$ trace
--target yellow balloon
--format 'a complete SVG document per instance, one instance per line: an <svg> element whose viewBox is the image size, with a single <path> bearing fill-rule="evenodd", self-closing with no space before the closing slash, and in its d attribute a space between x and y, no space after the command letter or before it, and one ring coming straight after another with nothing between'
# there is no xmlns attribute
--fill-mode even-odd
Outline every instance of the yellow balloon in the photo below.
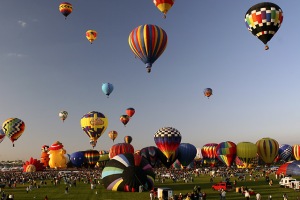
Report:
<svg viewBox="0 0 300 200"><path fill-rule="evenodd" d="M93 41L97 39L97 32L94 30L88 30L86 33L86 38L91 42L89 43L93 43Z"/></svg>

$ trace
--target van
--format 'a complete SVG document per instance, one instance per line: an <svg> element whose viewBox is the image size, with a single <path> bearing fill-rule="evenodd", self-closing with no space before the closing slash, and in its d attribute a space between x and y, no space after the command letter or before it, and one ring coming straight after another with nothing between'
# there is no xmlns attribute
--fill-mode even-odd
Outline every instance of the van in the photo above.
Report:
<svg viewBox="0 0 300 200"><path fill-rule="evenodd" d="M171 188L157 188L157 198L159 199L161 198L163 200L167 200L173 197L173 192Z"/></svg>
<svg viewBox="0 0 300 200"><path fill-rule="evenodd" d="M281 178L281 180L279 182L280 187L286 187L284 188L289 187L290 187L290 183L293 181L298 181L294 178L290 177L283 177L285 178Z"/></svg>
<svg viewBox="0 0 300 200"><path fill-rule="evenodd" d="M289 187L290 188L294 189L295 190L299 190L300 188L300 181L291 181Z"/></svg>

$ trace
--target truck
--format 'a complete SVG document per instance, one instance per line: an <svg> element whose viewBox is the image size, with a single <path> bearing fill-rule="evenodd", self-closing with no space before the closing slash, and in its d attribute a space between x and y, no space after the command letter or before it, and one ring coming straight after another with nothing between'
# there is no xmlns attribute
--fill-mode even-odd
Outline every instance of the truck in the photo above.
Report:
<svg viewBox="0 0 300 200"><path fill-rule="evenodd" d="M281 178L281 180L279 182L280 187L286 187L284 188L290 187L290 183L293 181L298 181L294 178L290 177L283 177L285 178Z"/></svg>
<svg viewBox="0 0 300 200"><path fill-rule="evenodd" d="M213 190L217 190L219 191L223 189L223 190L227 191L231 191L232 189L232 184L229 182L222 182L224 181L217 183L213 185L212 184L212 188Z"/></svg>

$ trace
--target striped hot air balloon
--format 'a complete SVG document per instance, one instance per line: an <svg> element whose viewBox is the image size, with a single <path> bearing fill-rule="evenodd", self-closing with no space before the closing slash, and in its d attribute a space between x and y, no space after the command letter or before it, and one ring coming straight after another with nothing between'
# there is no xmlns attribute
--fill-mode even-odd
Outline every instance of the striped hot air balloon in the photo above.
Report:
<svg viewBox="0 0 300 200"><path fill-rule="evenodd" d="M248 142L241 142L236 145L237 151L237 159L235 160L239 160L241 161L239 165L237 162L238 167L243 168L250 168L253 161L256 158L257 154L257 147L254 143Z"/></svg>
<svg viewBox="0 0 300 200"><path fill-rule="evenodd" d="M21 119L15 118L10 118L3 122L2 127L3 131L8 138L12 141L14 147L14 142L22 135L25 129L25 124Z"/></svg>
<svg viewBox="0 0 300 200"><path fill-rule="evenodd" d="M257 150L258 154L263 161L268 165L272 164L274 160L278 154L279 145L277 141L275 139L269 138L262 138L256 142Z"/></svg>
<svg viewBox="0 0 300 200"><path fill-rule="evenodd" d="M209 144L205 144L202 148L201 151L203 159L205 164L207 164L211 166L215 166L216 162L216 148L218 144L216 143L207 143Z"/></svg>
<svg viewBox="0 0 300 200"><path fill-rule="evenodd" d="M166 18L166 15L169 10L170 10L173 5L175 1L176 0L153 0L153 2L160 12L161 12L165 15L162 17Z"/></svg>
<svg viewBox="0 0 300 200"><path fill-rule="evenodd" d="M217 158L221 161L228 167L230 167L236 156L236 144L230 141L225 141L227 142L221 142L216 148L216 154Z"/></svg>
<svg viewBox="0 0 300 200"><path fill-rule="evenodd" d="M300 145L299 144L295 144L295 146L294 144L292 148L293 150L293 155L295 159L296 160L300 160Z"/></svg>
<svg viewBox="0 0 300 200"><path fill-rule="evenodd" d="M129 45L132 51L135 55L137 57L144 63L146 64L146 68L148 73L152 72L151 71L152 64L159 58L166 48L168 39L167 40L167 35L165 31L161 28L158 26L149 24L145 24L137 27L130 33L128 40Z"/></svg>

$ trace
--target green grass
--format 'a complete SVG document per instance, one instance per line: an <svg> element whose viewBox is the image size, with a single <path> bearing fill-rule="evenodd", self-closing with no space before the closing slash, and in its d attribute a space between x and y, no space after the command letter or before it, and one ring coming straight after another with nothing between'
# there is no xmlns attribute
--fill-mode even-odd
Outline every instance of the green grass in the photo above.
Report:
<svg viewBox="0 0 300 200"><path fill-rule="evenodd" d="M16 200L35 200L33 199L43 200L46 194L50 200L65 200L69 199L76 200L93 200L100 199L107 200L112 199L116 200L121 199L140 200L149 199L149 192L136 193L118 192L107 191L102 185L97 185L97 189L91 190L89 184L85 184L81 182L77 182L77 187L69 187L69 194L65 194L65 185L63 182L57 186L51 185L49 180L47 185L44 185L37 189L34 189L27 194L26 191L27 184L23 185L19 185L15 188L10 188L6 187L2 189L6 194L13 193ZM271 194L273 199L283 199L282 194L287 193L290 199L295 199L298 195L300 198L300 193L288 188L280 188L278 182L280 181L275 179L275 176L271 175L270 178L274 180L272 187L262 177L257 181L249 180L236 182L238 187L242 186L250 188L257 192L261 193L263 199L267 199L267 196ZM155 182L155 187L169 187L173 189L173 194L177 194L181 193L185 194L192 191L195 185L200 185L203 191L207 192L207 200L219 200L219 195L218 191L213 191L211 188L211 184L209 181L210 177L207 175L201 175L200 177L194 178L194 182L186 183L181 182L173 183L172 180L166 180L165 183L161 183ZM236 193L235 188L233 191L227 192L226 199L231 200L235 200L246 199L240 193ZM214 182L222 181L221 177L215 177ZM235 179L231 178L232 182ZM300 177L294 177L299 179ZM255 199L253 196L251 199Z"/></svg>

